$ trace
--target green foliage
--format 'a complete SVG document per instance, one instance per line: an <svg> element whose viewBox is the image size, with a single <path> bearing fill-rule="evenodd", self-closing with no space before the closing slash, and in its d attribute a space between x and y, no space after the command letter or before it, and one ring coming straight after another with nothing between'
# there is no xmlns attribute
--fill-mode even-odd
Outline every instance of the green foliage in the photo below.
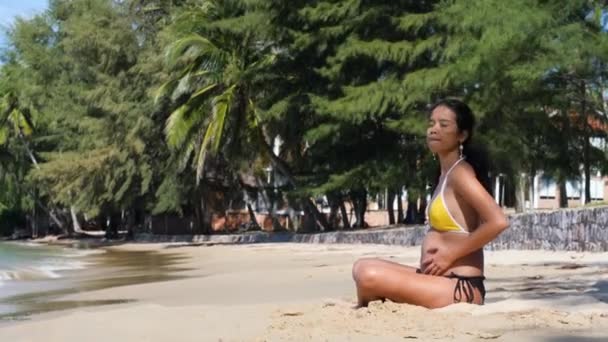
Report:
<svg viewBox="0 0 608 342"><path fill-rule="evenodd" d="M276 59L276 53L271 50L271 42L266 43L258 30L261 26L260 17L256 12L247 12L245 4L235 1L205 1L203 6L190 8L177 18L173 26L168 29L173 30L179 38L167 48L166 63L175 76L159 88L157 100L168 94L176 106L167 119L165 130L168 145L186 161L193 154L197 184L203 178L206 160L210 157L223 157L237 164L239 159L255 160L247 143L266 144L265 139L257 139L259 132L256 103L265 88L270 86L271 70Z"/></svg>
<svg viewBox="0 0 608 342"><path fill-rule="evenodd" d="M426 180L416 177L424 160L424 116L417 104L415 94L404 86L404 79L415 73L424 73L430 64L428 50L439 41L424 31L431 32L428 23L421 24L419 19L431 13L432 3L397 1L364 2L360 1L339 2L320 1L299 10L303 24L293 29L296 33L292 49L297 51L305 40L310 46L305 49L317 52L311 72L317 73L319 81L308 93L314 116L303 137L309 145L309 173L314 175L308 184L312 195L335 191L349 192L364 189L373 192L383 192L386 187L397 190L405 186L424 189Z"/></svg>
<svg viewBox="0 0 608 342"><path fill-rule="evenodd" d="M580 0L572 1L476 0L472 1L196 0L54 0L44 14L16 21L9 31L10 48L3 52L0 74L0 216L5 213L18 223L33 212L34 203L66 212L70 207L93 218L134 210L152 214L171 212L200 215L201 201L217 191L239 192L244 179L265 177L267 166L272 165L283 191L290 190L289 199L328 194L340 201L407 188L412 196L424 196L437 168L427 151L424 139L428 105L445 96L461 97L472 106L479 120L477 142L487 147L493 159L492 174L505 173L512 182L522 173L548 172L558 180L580 177L582 171L608 170L606 152L589 144L589 138L606 138L607 108L604 100L608 54L608 38L601 21L606 10L604 2ZM272 149L276 136L284 143L276 155Z"/></svg>

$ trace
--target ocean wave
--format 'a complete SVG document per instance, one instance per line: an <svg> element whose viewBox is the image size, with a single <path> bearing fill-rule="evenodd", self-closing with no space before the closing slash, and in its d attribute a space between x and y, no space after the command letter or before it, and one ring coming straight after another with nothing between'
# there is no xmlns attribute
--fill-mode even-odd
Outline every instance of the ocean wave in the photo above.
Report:
<svg viewBox="0 0 608 342"><path fill-rule="evenodd" d="M0 243L0 282L7 284L7 282L34 280L46 280L50 279L61 278L64 271L84 269L94 262L89 256L97 254L105 253L105 250L91 249L78 249L60 246L46 246L42 244L32 243Z"/></svg>
<svg viewBox="0 0 608 342"><path fill-rule="evenodd" d="M48 263L42 265L30 266L19 266L9 269L0 269L0 287L3 282L7 281L26 280L38 280L55 279L61 277L61 271L84 269L89 263L80 261L71 261L67 262L62 260L47 260Z"/></svg>
<svg viewBox="0 0 608 342"><path fill-rule="evenodd" d="M5 270L0 270L0 280L6 281L23 280L39 280L59 278L61 276L51 269L35 268L17 268L19 269Z"/></svg>
<svg viewBox="0 0 608 342"><path fill-rule="evenodd" d="M41 249L61 251L61 255L64 257L78 257L90 255L101 254L105 253L106 251L102 249L82 249L74 247L66 246L55 245L50 245L43 243L27 241L28 242L7 242L2 243L8 244L12 244L19 247L32 248L31 250L35 251Z"/></svg>
<svg viewBox="0 0 608 342"><path fill-rule="evenodd" d="M66 257L72 258L79 257L106 253L106 251L101 249L83 249L79 250L70 250L63 255Z"/></svg>

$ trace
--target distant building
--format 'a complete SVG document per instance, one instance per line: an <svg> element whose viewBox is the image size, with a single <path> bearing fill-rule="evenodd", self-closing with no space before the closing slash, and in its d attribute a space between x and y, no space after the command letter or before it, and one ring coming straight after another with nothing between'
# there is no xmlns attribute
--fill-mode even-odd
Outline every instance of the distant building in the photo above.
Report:
<svg viewBox="0 0 608 342"><path fill-rule="evenodd" d="M526 203L525 207L528 209L552 209L559 208L560 199L562 195L556 182L548 173L540 171L531 182L530 187L524 196ZM590 140L590 144L594 147L603 151L608 151L608 144L606 138L608 131L608 125L605 120L597 117L588 116L587 121L592 133ZM585 178L582 165L581 166L581 175L575 179L571 179L566 182L566 191L568 199L568 207L575 207L584 205L586 201L584 188ZM592 170L590 182L590 192L591 198L589 202L608 202L608 177L597 170ZM502 198L504 191L504 180L500 177L495 178L495 189L494 193L496 202L502 205L506 202ZM576 122L577 114L573 112L570 116L573 122Z"/></svg>
<svg viewBox="0 0 608 342"><path fill-rule="evenodd" d="M534 178L533 191L532 208L537 209L553 209L559 207L559 200L561 195L558 187L555 181L551 178L541 173ZM604 176L598 172L591 176L590 186L591 202L603 202L608 201L608 177ZM574 180L566 182L566 189L568 200L568 207L574 207L584 205L586 201L584 187L584 177L581 177L581 180Z"/></svg>

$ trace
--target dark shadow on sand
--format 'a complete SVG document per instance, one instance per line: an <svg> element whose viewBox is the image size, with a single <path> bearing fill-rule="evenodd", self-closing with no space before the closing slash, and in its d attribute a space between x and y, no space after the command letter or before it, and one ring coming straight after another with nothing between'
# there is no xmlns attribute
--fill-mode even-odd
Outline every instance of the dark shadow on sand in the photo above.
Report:
<svg viewBox="0 0 608 342"><path fill-rule="evenodd" d="M587 272L572 274L566 274L563 276L553 275L546 278L542 276L502 278L489 278L486 285L491 296L486 301L486 303L495 303L510 298L524 299L528 300L549 299L562 299L569 298L573 299L571 305L587 305L588 301L580 300L576 300L576 298L590 297L596 300L604 303L608 303L608 280L603 279L607 272L605 268L598 270L591 270ZM501 284L501 287L494 288L490 285L495 282ZM576 268L588 267L593 265L586 264ZM571 277L585 278L587 279L568 279ZM556 264L556 267L561 268L563 265Z"/></svg>
<svg viewBox="0 0 608 342"><path fill-rule="evenodd" d="M62 300L63 296L115 287L166 281L186 278L183 272L191 269L177 266L188 258L178 254L159 253L152 251L136 251L108 250L104 253L87 256L86 261L94 263L87 270L77 271L67 275L62 281L66 281L66 285L58 289L26 293L0 299L0 303L15 309L8 312L0 314L0 322L28 319L31 315L93 306L123 304L133 302L133 299L123 298L104 300Z"/></svg>
<svg viewBox="0 0 608 342"><path fill-rule="evenodd" d="M605 342L608 338L608 337L596 337L582 336L573 335L569 336L551 337L550 337L542 339L541 341L544 342Z"/></svg>

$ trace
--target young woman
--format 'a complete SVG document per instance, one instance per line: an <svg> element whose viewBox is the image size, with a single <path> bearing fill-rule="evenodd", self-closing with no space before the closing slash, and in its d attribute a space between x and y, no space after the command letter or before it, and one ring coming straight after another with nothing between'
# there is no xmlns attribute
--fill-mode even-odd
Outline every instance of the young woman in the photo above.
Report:
<svg viewBox="0 0 608 342"><path fill-rule="evenodd" d="M475 120L471 110L464 102L448 98L434 105L430 115L426 138L428 147L439 160L440 174L434 193L427 209L427 218L430 227L422 243L420 267L415 268L380 259L366 258L356 261L353 267L353 277L356 284L359 306L366 306L371 301L388 299L395 302L412 304L432 308L438 308L459 302L483 304L485 296L483 247L498 236L508 225L507 219L486 188L488 181L487 170L474 161L470 146ZM467 159L467 153L471 153L471 158Z"/></svg>

